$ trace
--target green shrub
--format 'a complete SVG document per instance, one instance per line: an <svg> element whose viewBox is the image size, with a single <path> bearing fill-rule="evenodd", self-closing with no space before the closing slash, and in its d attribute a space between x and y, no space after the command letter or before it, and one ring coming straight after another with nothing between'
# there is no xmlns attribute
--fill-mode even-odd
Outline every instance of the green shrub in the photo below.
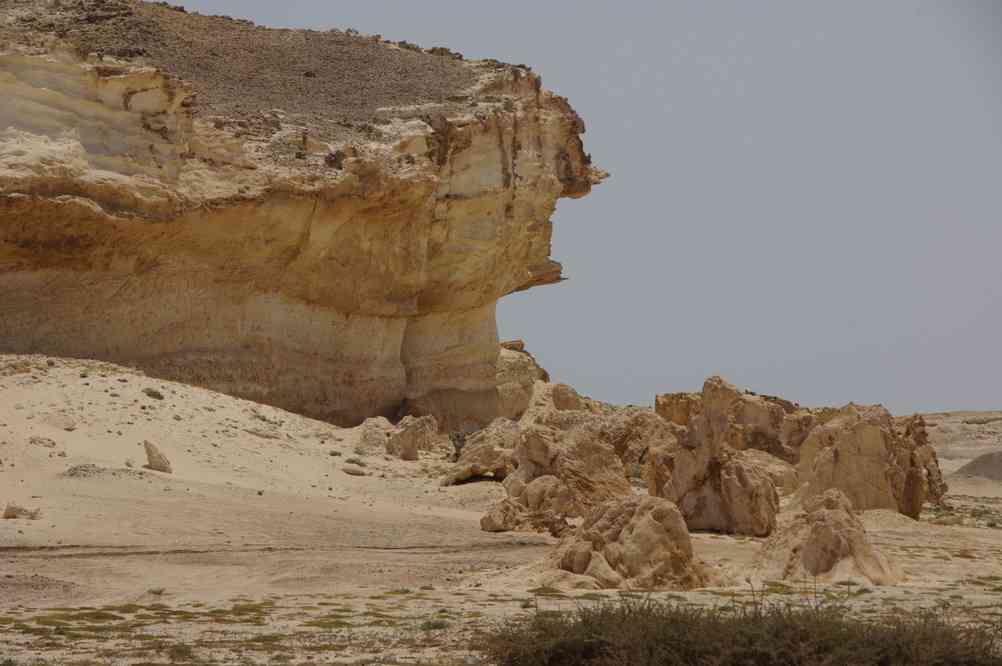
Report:
<svg viewBox="0 0 1002 666"><path fill-rule="evenodd" d="M423 631L427 631L442 630L448 628L449 624L448 622L442 619L433 619L431 620L426 620L420 624L420 629Z"/></svg>
<svg viewBox="0 0 1002 666"><path fill-rule="evenodd" d="M845 607L836 604L780 605L760 603L711 609L647 600L628 600L580 608L571 614L540 610L526 618L510 620L489 632L483 648L486 656L501 666L729 666L834 666L838 665L923 666L962 666L1002 665L999 625L953 623L940 612L920 611L879 621L854 618Z"/></svg>

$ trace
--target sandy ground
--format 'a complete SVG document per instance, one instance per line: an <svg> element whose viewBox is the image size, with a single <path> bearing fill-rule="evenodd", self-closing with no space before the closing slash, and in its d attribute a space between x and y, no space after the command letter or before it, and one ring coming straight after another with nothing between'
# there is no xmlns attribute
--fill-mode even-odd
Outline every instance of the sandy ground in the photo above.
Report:
<svg viewBox="0 0 1002 666"><path fill-rule="evenodd" d="M481 482L442 489L437 482L449 465L446 450L424 453L419 461L405 462L362 447L359 429L344 429L210 391L148 378L131 370L102 363L35 357L0 356L0 505L10 502L41 511L39 518L0 521L0 657L57 664L243 663L478 664L478 635L496 621L539 608L567 608L619 595L615 592L561 592L536 586L533 573L556 541L545 535L484 533L479 528L480 515L503 491L497 483ZM930 508L920 523L886 511L866 512L864 519L873 541L906 570L908 582L896 587L817 590L813 584L763 583L768 594L791 598L845 594L861 613L885 613L918 606L940 606L983 617L998 617L1002 583L1002 484L971 478L952 478L948 508ZM694 533L695 554L716 567L721 586L689 593L654 593L699 604L733 603L752 594L744 576L762 543L759 539ZM954 469L992 445L1002 423L962 423L985 415L936 415L934 431L946 469ZM144 440L154 443L173 463L173 475L145 470Z"/></svg>
<svg viewBox="0 0 1002 666"><path fill-rule="evenodd" d="M930 441L936 448L940 461L941 468L944 473L952 473L971 460L986 453L1002 451L1002 411L990 412L958 412L925 414Z"/></svg>

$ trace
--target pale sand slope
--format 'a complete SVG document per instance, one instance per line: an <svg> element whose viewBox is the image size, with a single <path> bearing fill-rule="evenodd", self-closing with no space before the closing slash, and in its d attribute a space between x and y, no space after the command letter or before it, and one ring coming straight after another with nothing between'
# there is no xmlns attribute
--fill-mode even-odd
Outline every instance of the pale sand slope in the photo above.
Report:
<svg viewBox="0 0 1002 666"><path fill-rule="evenodd" d="M930 443L936 448L942 471L946 474L950 474L980 455L993 452L1002 451L1002 411L967 412L946 412L925 414Z"/></svg>
<svg viewBox="0 0 1002 666"><path fill-rule="evenodd" d="M96 362L0 355L0 505L12 502L43 511L39 520L0 520L0 646L0 658L42 658L53 664L99 663L272 663L277 654L301 664L315 657L321 663L478 663L476 633L492 621L539 606L556 608L613 596L615 592L554 594L534 588L538 564L557 541L541 534L488 534L479 529L479 516L504 493L498 484L482 482L441 489L437 481L448 466L446 452L424 453L417 463L391 459L379 450L360 451L360 429L345 429L202 389L151 379L128 369ZM1000 516L997 491L965 485L952 510L931 512L920 524L890 512L869 512L863 517L875 543L901 564L909 578L903 587L875 588L852 601L867 613L956 599L989 608L1002 590L1002 531L988 526ZM694 533L695 554L715 567L720 587L684 594L692 603L720 603L750 593L743 579L762 543L758 539ZM173 475L144 470L143 440L153 442L173 463ZM348 458L361 460L368 477L345 474ZM773 593L814 594L808 587L772 585Z"/></svg>

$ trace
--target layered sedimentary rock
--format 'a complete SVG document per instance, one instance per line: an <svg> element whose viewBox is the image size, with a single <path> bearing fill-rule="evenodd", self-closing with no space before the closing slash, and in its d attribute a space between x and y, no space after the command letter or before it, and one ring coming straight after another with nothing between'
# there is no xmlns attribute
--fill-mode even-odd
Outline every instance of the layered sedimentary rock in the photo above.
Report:
<svg viewBox="0 0 1002 666"><path fill-rule="evenodd" d="M482 426L525 400L498 390L497 300L507 293L561 280L561 266L550 258L551 216L558 198L583 196L601 176L581 147L583 124L564 99L545 91L532 70L490 61L467 61L445 49L423 50L349 32L269 30L227 18L200 16L132 0L95 2L11 0L0 6L0 287L0 351L106 359L333 421L354 424L372 415L435 414L444 428Z"/></svg>

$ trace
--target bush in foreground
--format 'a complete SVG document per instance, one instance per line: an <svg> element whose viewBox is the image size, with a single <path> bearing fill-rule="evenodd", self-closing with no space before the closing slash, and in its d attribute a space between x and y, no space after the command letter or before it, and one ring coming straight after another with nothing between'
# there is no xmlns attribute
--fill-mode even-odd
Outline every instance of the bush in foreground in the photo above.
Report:
<svg viewBox="0 0 1002 666"><path fill-rule="evenodd" d="M499 625L487 638L485 654L501 666L710 666L812 666L877 665L884 666L973 666L1002 665L999 625L953 623L940 612L922 611L877 621L854 618L840 605L773 605L761 603L713 609L652 601L631 600L581 608L572 613L537 611L533 616Z"/></svg>

